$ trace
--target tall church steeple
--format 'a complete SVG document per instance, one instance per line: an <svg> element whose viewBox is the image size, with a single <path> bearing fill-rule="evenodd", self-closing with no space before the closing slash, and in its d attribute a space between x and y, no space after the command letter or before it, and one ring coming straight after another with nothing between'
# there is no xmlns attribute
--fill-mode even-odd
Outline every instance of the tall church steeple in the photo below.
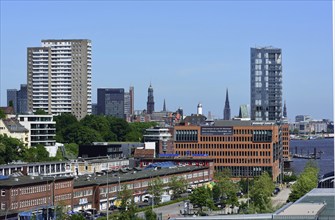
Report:
<svg viewBox="0 0 335 220"><path fill-rule="evenodd" d="M287 114L286 101L284 101L283 113L283 117L286 118L287 118Z"/></svg>
<svg viewBox="0 0 335 220"><path fill-rule="evenodd" d="M163 111L164 112L166 112L166 103L164 98Z"/></svg>
<svg viewBox="0 0 335 220"><path fill-rule="evenodd" d="M227 88L226 93L226 97L224 111L224 120L230 120L231 118L231 112L229 103L228 90Z"/></svg>
<svg viewBox="0 0 335 220"><path fill-rule="evenodd" d="M147 106L147 114L152 114L154 111L154 103L155 105L154 101L153 88L150 82L150 85L148 89L148 93Z"/></svg>

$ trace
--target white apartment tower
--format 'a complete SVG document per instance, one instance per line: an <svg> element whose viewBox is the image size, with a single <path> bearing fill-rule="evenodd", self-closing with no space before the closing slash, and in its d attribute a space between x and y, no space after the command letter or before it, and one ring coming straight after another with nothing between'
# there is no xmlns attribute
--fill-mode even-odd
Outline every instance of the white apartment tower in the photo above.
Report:
<svg viewBox="0 0 335 220"><path fill-rule="evenodd" d="M42 109L50 114L58 115L62 113L71 113L79 120L91 113L92 109L91 98L91 40L80 39L76 40L42 40L42 47L31 47L27 49L27 73L28 95L28 110L34 112L39 109Z"/></svg>

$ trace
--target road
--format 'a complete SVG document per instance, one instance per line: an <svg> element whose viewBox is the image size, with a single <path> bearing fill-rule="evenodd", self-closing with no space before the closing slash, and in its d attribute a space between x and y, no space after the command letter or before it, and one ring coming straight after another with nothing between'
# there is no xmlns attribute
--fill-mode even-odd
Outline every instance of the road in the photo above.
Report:
<svg viewBox="0 0 335 220"><path fill-rule="evenodd" d="M155 208L154 207L154 212L160 215L161 212L162 214L162 219L165 220L170 216L171 218L174 217L180 216L180 209L181 211L184 207L184 202L178 202L173 204L161 207ZM144 218L144 212L137 213L139 217Z"/></svg>
<svg viewBox="0 0 335 220"><path fill-rule="evenodd" d="M288 198L291 191L291 189L289 188L284 187L276 196L272 197L271 198L272 204L274 208L279 208L283 205L287 203L286 202Z"/></svg>
<svg viewBox="0 0 335 220"><path fill-rule="evenodd" d="M162 219L164 220L168 219L169 215L172 219L174 217L181 216L179 211L184 209L184 202L179 202L177 203L157 208L154 208L154 212L158 214L158 215L162 214ZM284 187L276 196L270 198L272 202L273 207L277 208L277 209L286 204L286 202L288 198L291 191L290 188L289 188ZM144 212L137 213L139 217L144 218ZM245 199L239 199L240 202L240 200L245 202L247 200Z"/></svg>

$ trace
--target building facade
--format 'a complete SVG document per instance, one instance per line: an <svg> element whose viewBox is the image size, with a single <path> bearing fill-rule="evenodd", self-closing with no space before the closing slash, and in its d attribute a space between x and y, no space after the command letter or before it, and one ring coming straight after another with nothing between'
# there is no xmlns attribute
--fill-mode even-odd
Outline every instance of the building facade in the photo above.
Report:
<svg viewBox="0 0 335 220"><path fill-rule="evenodd" d="M272 176L273 180L280 180L280 176L282 168L282 147L279 132L279 125L273 122L237 121L227 121L224 120L215 122L214 126L175 126L174 135L174 152L182 156L191 156L195 154L207 155L214 160L215 171L222 171L228 168L231 172L233 177L240 178L252 177L260 175L264 171L269 172Z"/></svg>
<svg viewBox="0 0 335 220"><path fill-rule="evenodd" d="M131 120L131 118L134 114L134 88L132 85L129 89L129 92L125 92L124 95L124 113L127 121L130 122Z"/></svg>
<svg viewBox="0 0 335 220"><path fill-rule="evenodd" d="M100 88L97 90L98 98L97 107L97 111L98 115L108 115L120 118L125 118L125 114L124 107L125 100L124 89L122 88Z"/></svg>
<svg viewBox="0 0 335 220"><path fill-rule="evenodd" d="M24 145L24 146L28 146L29 132L30 131L23 126L22 126L16 118L9 118L5 119L0 119L0 134L2 135L6 135L9 137L15 138L21 141Z"/></svg>
<svg viewBox="0 0 335 220"><path fill-rule="evenodd" d="M251 97L250 101L251 109L251 120L264 121L280 121L282 117L282 53L281 49L277 48L267 47L263 47L259 48L251 48L251 81L250 79L251 87Z"/></svg>
<svg viewBox="0 0 335 220"><path fill-rule="evenodd" d="M56 131L56 122L52 120L54 119L52 115L18 115L18 119L21 125L22 124L28 131L29 129L28 147L32 147L37 145L40 144L46 147L50 147L55 146L56 140L55 141Z"/></svg>
<svg viewBox="0 0 335 220"><path fill-rule="evenodd" d="M42 47L29 47L27 50L27 82L28 110L34 112L39 109L42 109L48 113L58 115L62 113L72 113L77 119L81 119L91 112L91 40L42 40Z"/></svg>
<svg viewBox="0 0 335 220"><path fill-rule="evenodd" d="M25 84L21 84L20 86L20 90L12 89L8 89L7 92L7 104L9 107L10 103L11 102L12 102L14 109L15 113L18 114L27 113L28 111L27 91L27 85Z"/></svg>
<svg viewBox="0 0 335 220"><path fill-rule="evenodd" d="M73 177L62 177L48 178L42 177L23 176L19 177L7 177L0 180L0 190L1 194L0 199L0 216L5 218L9 214L16 214L16 216L25 216L27 215L26 211L33 213L38 216L44 216L44 220L48 216L53 216L48 208L53 208L55 205L60 204L70 209L72 204Z"/></svg>
<svg viewBox="0 0 335 220"><path fill-rule="evenodd" d="M14 109L14 112L17 113L17 104L18 96L17 98L18 93L17 89L7 89L7 106L11 106L9 105L12 104Z"/></svg>
<svg viewBox="0 0 335 220"><path fill-rule="evenodd" d="M0 219L5 219L10 216L16 219L20 216L25 216L29 219L35 214L38 218L42 215L44 220L48 216L53 216L54 206L61 205L69 210L77 211L84 209L94 208L97 210L107 210L107 200L110 207L118 197L120 192L125 186L133 192L133 198L135 202L142 202L147 194L148 187L155 178L160 178L164 184L168 184L173 177L184 178L190 186L201 186L213 180L214 173L209 166L179 166L175 163L173 167L160 167L157 169L139 169L135 170L129 169L124 169L118 172L112 172L106 167L104 174L94 175L87 175L76 178L72 177L35 177L29 176L7 177L0 179ZM169 195L169 188L164 188L164 194Z"/></svg>
<svg viewBox="0 0 335 220"><path fill-rule="evenodd" d="M156 155L160 154L173 153L173 141L171 133L173 133L168 128L154 127L156 128L152 128L146 129L144 136L143 134L144 142L154 142L155 144L155 153Z"/></svg>

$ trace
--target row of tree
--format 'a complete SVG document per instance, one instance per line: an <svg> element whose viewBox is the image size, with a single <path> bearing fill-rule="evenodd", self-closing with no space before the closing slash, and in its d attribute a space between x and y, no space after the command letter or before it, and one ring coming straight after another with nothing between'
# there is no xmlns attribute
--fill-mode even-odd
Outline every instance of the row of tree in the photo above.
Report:
<svg viewBox="0 0 335 220"><path fill-rule="evenodd" d="M96 115L89 115L85 116L82 120L78 121L73 115L65 113L61 115L53 117L56 122L56 141L63 143L75 143L79 145L84 144L89 144L93 142L104 142L119 141L138 142L142 140L144 131L149 128L154 126L158 124L154 122L139 123L141 122L128 123L126 120L110 116Z"/></svg>
<svg viewBox="0 0 335 220"><path fill-rule="evenodd" d="M249 205L245 203L239 203L237 194L241 191L243 185L245 184L245 180L235 182L231 179L229 175L225 175L221 173L218 173L215 178L215 181L213 186L206 185L201 187L196 188L190 197L190 202L194 205L199 206L201 213L203 210L203 206L212 209L216 209L216 206L220 205L222 207L239 207L239 212L246 213L263 213L267 212L272 211L271 199L270 199L275 186L270 175L265 171L261 176L257 177L247 185L249 186L247 190L248 191L250 187L249 196L250 196Z"/></svg>
<svg viewBox="0 0 335 220"><path fill-rule="evenodd" d="M60 152L58 153L56 157L49 157L49 154L43 145L38 145L34 147L29 148L25 147L23 143L19 140L15 138L8 137L7 135L0 135L0 164L5 164L10 163L14 161L19 161L19 160L27 162L35 162L50 161L54 161L62 159L62 156Z"/></svg>

